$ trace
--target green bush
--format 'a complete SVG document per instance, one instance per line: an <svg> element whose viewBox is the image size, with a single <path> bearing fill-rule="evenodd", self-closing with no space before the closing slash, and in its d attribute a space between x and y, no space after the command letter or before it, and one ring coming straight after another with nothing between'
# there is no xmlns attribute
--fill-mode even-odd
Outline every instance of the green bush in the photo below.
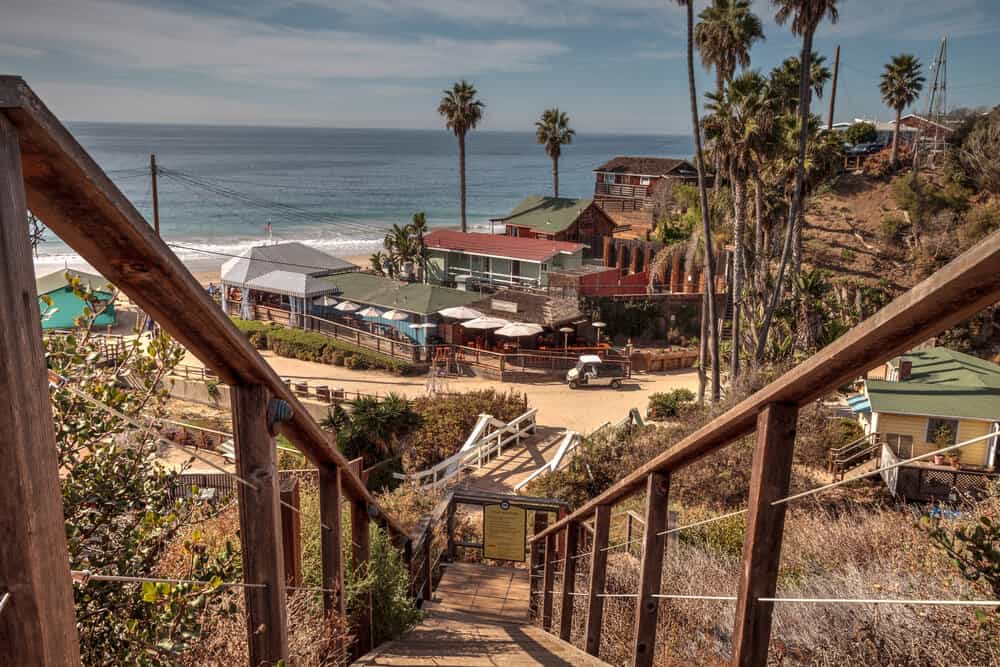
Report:
<svg viewBox="0 0 1000 667"><path fill-rule="evenodd" d="M898 241L902 233L909 225L901 218L893 216L882 218L880 225L880 231L883 242L888 243L892 243Z"/></svg>
<svg viewBox="0 0 1000 667"><path fill-rule="evenodd" d="M858 122L849 126L845 132L844 137L845 141L852 145L875 142L878 138L876 126L872 123Z"/></svg>
<svg viewBox="0 0 1000 667"><path fill-rule="evenodd" d="M409 593L409 576L400 554L385 531L373 523L370 526L370 554L367 573L362 574L352 561L345 570L345 586L347 594L347 607L352 616L367 602L366 597L371 600L373 641L375 645L397 638L418 623L422 615Z"/></svg>
<svg viewBox="0 0 1000 667"><path fill-rule="evenodd" d="M737 515L691 528L680 532L680 539L688 544L731 560L736 560L741 557L743 548L745 528L745 515ZM689 524L717 516L717 512L712 511L683 512L683 523Z"/></svg>
<svg viewBox="0 0 1000 667"><path fill-rule="evenodd" d="M693 402L696 397L692 391L685 388L680 388L665 392L660 392L650 395L649 400L649 414L652 419L665 419L678 416L685 406Z"/></svg>
<svg viewBox="0 0 1000 667"><path fill-rule="evenodd" d="M258 349L267 349L267 335L270 330L274 328L271 324L260 322L233 318L233 323L240 331L246 335L252 345Z"/></svg>
<svg viewBox="0 0 1000 667"><path fill-rule="evenodd" d="M345 362L346 358L345 352L338 350L333 353L332 358L332 364L336 366L345 366Z"/></svg>

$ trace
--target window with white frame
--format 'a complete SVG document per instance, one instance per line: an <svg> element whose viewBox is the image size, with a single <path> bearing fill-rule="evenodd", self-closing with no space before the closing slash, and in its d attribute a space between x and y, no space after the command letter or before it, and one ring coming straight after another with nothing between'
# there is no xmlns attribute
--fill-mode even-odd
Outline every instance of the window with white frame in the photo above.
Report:
<svg viewBox="0 0 1000 667"><path fill-rule="evenodd" d="M928 418L926 437L927 442L943 447L956 444L959 423L957 419L937 418Z"/></svg>
<svg viewBox="0 0 1000 667"><path fill-rule="evenodd" d="M603 173L603 184L614 184L616 180L616 176L612 173Z"/></svg>
<svg viewBox="0 0 1000 667"><path fill-rule="evenodd" d="M641 176L640 179L640 185L644 186L648 186L650 184L650 180L651 180L649 176Z"/></svg>

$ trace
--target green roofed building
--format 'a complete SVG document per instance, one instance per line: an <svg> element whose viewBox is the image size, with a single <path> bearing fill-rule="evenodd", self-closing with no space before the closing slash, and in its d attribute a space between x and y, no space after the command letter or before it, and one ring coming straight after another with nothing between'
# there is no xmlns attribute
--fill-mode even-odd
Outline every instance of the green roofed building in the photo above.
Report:
<svg viewBox="0 0 1000 667"><path fill-rule="evenodd" d="M42 328L46 330L55 329L72 329L77 319L83 316L87 303L76 295L70 286L67 277L77 278L82 285L93 291L96 296L103 301L110 301L113 295L113 288L106 279L99 275L73 270L62 269L36 278L36 293L39 298L39 307L42 318ZM95 324L99 326L114 326L116 322L116 313L113 303L108 303L106 307L96 319Z"/></svg>
<svg viewBox="0 0 1000 667"><path fill-rule="evenodd" d="M959 465L991 471L998 467L998 439L1000 435L1000 365L943 347L913 350L868 373L861 394L849 398L849 404L867 433L877 433L897 456L908 458L979 437L994 435L956 450Z"/></svg>
<svg viewBox="0 0 1000 667"><path fill-rule="evenodd" d="M559 198L533 195L525 198L506 216L493 219L493 223L503 223L506 229L505 234L511 236L581 243L588 245L591 254L603 252L603 238L613 234L616 224L603 209L595 205L592 199L581 199Z"/></svg>

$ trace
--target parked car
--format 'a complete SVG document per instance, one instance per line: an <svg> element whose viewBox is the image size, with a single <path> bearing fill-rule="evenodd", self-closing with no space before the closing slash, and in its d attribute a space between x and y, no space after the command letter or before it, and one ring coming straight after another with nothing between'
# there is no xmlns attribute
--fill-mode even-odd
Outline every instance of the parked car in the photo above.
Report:
<svg viewBox="0 0 1000 667"><path fill-rule="evenodd" d="M862 143L853 145L846 150L846 154L851 156L866 155L877 153L881 151L884 147L884 145L878 142L873 142L869 143Z"/></svg>
<svg viewBox="0 0 1000 667"><path fill-rule="evenodd" d="M566 380L570 388L575 389L582 386L609 386L617 390L626 376L622 364L615 362L608 362L595 355L581 355L575 367L567 371Z"/></svg>

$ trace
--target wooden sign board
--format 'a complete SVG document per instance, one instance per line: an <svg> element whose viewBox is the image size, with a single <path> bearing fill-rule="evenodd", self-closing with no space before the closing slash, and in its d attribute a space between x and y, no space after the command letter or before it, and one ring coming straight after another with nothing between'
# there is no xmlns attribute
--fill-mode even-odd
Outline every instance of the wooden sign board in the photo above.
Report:
<svg viewBox="0 0 1000 667"><path fill-rule="evenodd" d="M521 562L525 562L526 542L527 511L523 508L511 505L508 501L504 501L499 504L483 506L484 558Z"/></svg>
<svg viewBox="0 0 1000 667"><path fill-rule="evenodd" d="M518 313L518 303L515 302L497 299L491 299L491 309L498 311L513 313Z"/></svg>

